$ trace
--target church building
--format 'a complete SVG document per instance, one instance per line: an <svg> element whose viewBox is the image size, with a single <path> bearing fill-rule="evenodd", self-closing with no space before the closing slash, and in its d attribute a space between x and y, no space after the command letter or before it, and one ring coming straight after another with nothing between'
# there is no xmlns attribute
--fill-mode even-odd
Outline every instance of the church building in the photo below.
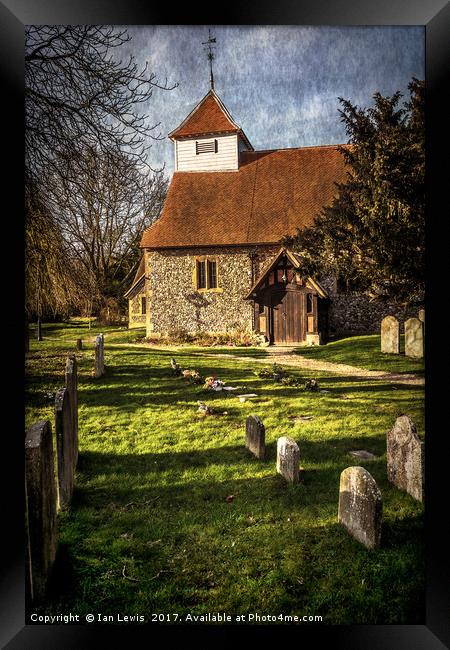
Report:
<svg viewBox="0 0 450 650"><path fill-rule="evenodd" d="M346 180L345 162L338 145L319 146L255 151L243 128L237 124L211 85L211 89L178 127L168 134L174 145L175 169L160 217L143 234L141 241L142 258L132 285L126 295L129 301L129 327L146 327L147 337L182 329L188 332L225 332L238 328L252 330L264 335L271 344L312 345L326 341L330 333L376 330L383 315L374 311L363 296L340 294L336 282L302 276L300 255L280 244L285 236L296 234L297 229L311 225L322 207L330 204L336 192L336 184Z"/></svg>

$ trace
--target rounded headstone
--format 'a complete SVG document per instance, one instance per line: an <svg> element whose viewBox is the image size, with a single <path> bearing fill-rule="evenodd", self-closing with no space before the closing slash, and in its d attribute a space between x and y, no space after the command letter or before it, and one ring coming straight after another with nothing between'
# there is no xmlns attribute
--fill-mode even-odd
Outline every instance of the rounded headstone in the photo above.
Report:
<svg viewBox="0 0 450 650"><path fill-rule="evenodd" d="M340 477L338 520L354 538L368 548L375 548L379 546L381 537L382 511L382 500L381 493L374 478L365 468L357 466L346 468L342 473Z"/></svg>

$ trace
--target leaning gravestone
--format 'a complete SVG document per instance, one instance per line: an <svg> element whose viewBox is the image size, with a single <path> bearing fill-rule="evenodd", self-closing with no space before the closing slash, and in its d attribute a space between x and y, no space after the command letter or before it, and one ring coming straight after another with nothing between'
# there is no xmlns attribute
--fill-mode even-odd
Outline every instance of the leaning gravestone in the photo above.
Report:
<svg viewBox="0 0 450 650"><path fill-rule="evenodd" d="M424 498L424 481L425 447L418 437L415 425L408 415L398 417L393 427L387 434L387 472L388 480L400 489L404 490L416 499L423 502Z"/></svg>
<svg viewBox="0 0 450 650"><path fill-rule="evenodd" d="M354 466L346 469L341 473L340 480L338 515L338 520L353 537L368 548L377 548L380 543L382 518L382 499L380 491L373 477L364 467Z"/></svg>
<svg viewBox="0 0 450 650"><path fill-rule="evenodd" d="M265 456L265 428L262 422L258 416L251 415L247 417L246 424L246 440L245 445L258 459L263 460Z"/></svg>
<svg viewBox="0 0 450 650"><path fill-rule="evenodd" d="M25 443L25 465L27 517L27 561L29 565L27 572L29 582L27 589L33 601L41 600L45 594L48 581L55 558L57 545L56 492L54 469L51 423L47 420L38 422L31 426L26 434Z"/></svg>
<svg viewBox="0 0 450 650"><path fill-rule="evenodd" d="M69 394L69 399L72 412L72 418L73 422L72 426L73 436L73 454L74 470L78 460L78 399L77 388L78 384L77 373L77 361L75 355L71 354L66 358L65 377L65 386Z"/></svg>
<svg viewBox="0 0 450 650"><path fill-rule="evenodd" d="M400 354L400 330L399 321L393 316L386 316L381 322L381 353Z"/></svg>
<svg viewBox="0 0 450 650"><path fill-rule="evenodd" d="M58 493L58 498L59 508L63 509L69 505L73 493L74 475L74 441L73 416L70 399L70 395L66 387L57 391L55 398L55 424L57 455Z"/></svg>
<svg viewBox="0 0 450 650"><path fill-rule="evenodd" d="M424 347L423 324L418 318L411 318L405 321L405 355L408 356L418 358L423 358L424 354Z"/></svg>
<svg viewBox="0 0 450 650"><path fill-rule="evenodd" d="M299 471L300 453L298 445L292 438L285 436L278 438L277 445L277 462L276 464L277 472L283 475L286 480L291 483L299 483Z"/></svg>
<svg viewBox="0 0 450 650"><path fill-rule="evenodd" d="M102 333L96 337L95 346L95 377L98 378L102 376L105 372L104 361L104 337Z"/></svg>

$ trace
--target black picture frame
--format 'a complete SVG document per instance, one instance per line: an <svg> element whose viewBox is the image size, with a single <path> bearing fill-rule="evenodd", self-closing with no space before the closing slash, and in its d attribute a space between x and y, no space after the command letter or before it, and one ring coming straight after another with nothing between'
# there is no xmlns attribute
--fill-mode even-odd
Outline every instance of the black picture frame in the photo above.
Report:
<svg viewBox="0 0 450 650"><path fill-rule="evenodd" d="M297 644L328 643L334 648L436 650L450 646L450 589L447 539L444 526L448 495L446 488L448 471L443 445L448 434L445 413L447 380L441 380L437 366L443 361L441 316L446 289L437 286L445 275L446 239L440 236L442 221L449 219L447 193L448 157L444 138L448 108L443 99L449 72L450 7L445 0L377 0L310 0L306 2L247 2L241 6L232 3L201 5L195 10L192 4L156 6L136 0L3 0L0 4L0 66L3 92L4 158L7 163L3 172L3 253L12 252L12 262L4 265L4 346L8 356L2 371L8 374L8 390L13 390L4 410L4 464L10 471L4 475L4 521L0 605L0 646L13 650L20 648L73 648L106 647L108 635L113 635L115 643L131 647L154 642L157 633L186 644L193 635L200 644L219 638L228 644L232 638L251 635L252 643L275 640L284 643L286 634ZM427 132L427 278L426 420L428 444L426 466L427 611L424 625L254 627L244 629L231 626L170 628L166 626L107 627L59 625L28 626L24 624L25 599L24 594L23 457L23 350L22 346L23 310L23 93L23 56L24 24L93 24L98 23L125 25L174 24L224 25L228 24L295 25L424 25L426 34Z"/></svg>

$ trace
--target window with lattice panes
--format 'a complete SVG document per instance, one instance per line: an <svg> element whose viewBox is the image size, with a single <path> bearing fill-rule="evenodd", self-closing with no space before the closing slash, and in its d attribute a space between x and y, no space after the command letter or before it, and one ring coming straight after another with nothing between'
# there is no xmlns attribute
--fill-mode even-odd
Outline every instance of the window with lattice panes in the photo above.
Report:
<svg viewBox="0 0 450 650"><path fill-rule="evenodd" d="M196 260L195 286L197 290L210 290L218 288L218 267L216 258L201 258Z"/></svg>

